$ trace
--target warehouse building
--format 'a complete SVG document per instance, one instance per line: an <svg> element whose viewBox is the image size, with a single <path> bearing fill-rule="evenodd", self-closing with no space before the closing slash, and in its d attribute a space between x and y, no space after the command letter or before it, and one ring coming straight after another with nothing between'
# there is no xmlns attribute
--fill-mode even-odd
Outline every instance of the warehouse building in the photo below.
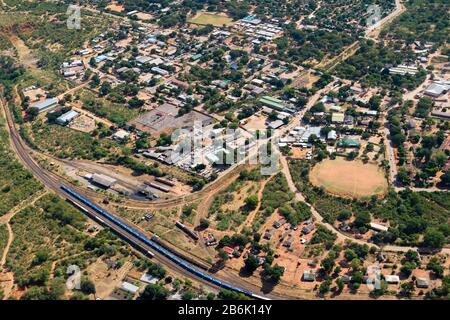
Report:
<svg viewBox="0 0 450 320"><path fill-rule="evenodd" d="M439 98L442 95L447 93L450 89L450 84L449 84L434 82L425 90L424 94L431 97L435 98Z"/></svg>
<svg viewBox="0 0 450 320"><path fill-rule="evenodd" d="M111 177L101 174L93 174L91 177L91 182L95 184L105 188L109 188L117 182L117 180Z"/></svg>
<svg viewBox="0 0 450 320"><path fill-rule="evenodd" d="M289 108L289 107L280 100L269 96L264 96L259 99L259 102L268 107L275 110L280 111L285 111L291 113L295 111L290 109Z"/></svg>
<svg viewBox="0 0 450 320"><path fill-rule="evenodd" d="M47 99L41 102L35 104L30 107L37 108L39 112L40 113L49 110L57 106L58 102L58 99L56 98L50 98L52 99Z"/></svg>
<svg viewBox="0 0 450 320"><path fill-rule="evenodd" d="M74 119L79 116L80 113L73 110L71 110L67 112L60 116L56 119L56 123L63 126L67 125Z"/></svg>

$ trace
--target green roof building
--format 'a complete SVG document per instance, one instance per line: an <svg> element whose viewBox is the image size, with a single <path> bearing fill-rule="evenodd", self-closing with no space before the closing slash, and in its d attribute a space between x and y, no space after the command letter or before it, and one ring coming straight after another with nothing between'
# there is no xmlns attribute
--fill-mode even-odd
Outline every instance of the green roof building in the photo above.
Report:
<svg viewBox="0 0 450 320"><path fill-rule="evenodd" d="M284 111L287 107L281 100L268 96L264 96L259 99L259 101L260 103L273 109L280 111Z"/></svg>
<svg viewBox="0 0 450 320"><path fill-rule="evenodd" d="M358 139L345 137L346 138L343 138L339 139L337 143L339 147L350 148L358 148L360 145L360 143Z"/></svg>
<svg viewBox="0 0 450 320"><path fill-rule="evenodd" d="M190 59L191 61L195 61L203 57L203 55L199 53L200 54L197 54L193 55Z"/></svg>

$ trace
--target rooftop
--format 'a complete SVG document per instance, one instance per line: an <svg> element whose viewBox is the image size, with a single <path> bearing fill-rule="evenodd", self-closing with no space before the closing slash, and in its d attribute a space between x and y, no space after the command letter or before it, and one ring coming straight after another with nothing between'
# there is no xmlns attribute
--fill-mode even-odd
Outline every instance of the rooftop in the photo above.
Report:
<svg viewBox="0 0 450 320"><path fill-rule="evenodd" d="M332 113L332 122L337 122L341 123L345 121L344 120L345 115L342 113L338 113L334 112L336 113Z"/></svg>
<svg viewBox="0 0 450 320"><path fill-rule="evenodd" d="M58 103L58 99L56 98L50 98L52 99L47 99L41 102L37 103L31 106L38 109L39 111L40 112L45 110L51 107L56 105Z"/></svg>

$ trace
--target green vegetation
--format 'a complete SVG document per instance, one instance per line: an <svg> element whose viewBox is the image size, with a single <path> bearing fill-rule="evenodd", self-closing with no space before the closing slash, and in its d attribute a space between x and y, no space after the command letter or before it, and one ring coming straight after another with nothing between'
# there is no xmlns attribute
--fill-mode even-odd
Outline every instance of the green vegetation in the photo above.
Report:
<svg viewBox="0 0 450 320"><path fill-rule="evenodd" d="M145 287L145 288L143 292L140 297L140 300L164 300L168 298L169 292L166 288L159 284L150 284Z"/></svg>
<svg viewBox="0 0 450 320"><path fill-rule="evenodd" d="M388 114L390 138L394 147L398 150L399 169L397 179L403 186L412 186L423 188L435 186L434 180L440 171L444 171L440 179L439 187L448 188L447 180L449 176L444 170L449 158L449 154L440 149L445 141L448 129L448 122L436 123L429 115L434 106L434 101L428 97L423 97L418 100L414 113L411 112L414 106L413 101L405 101L400 108L391 109ZM423 119L420 131L412 131L408 130L407 118L411 115ZM406 166L408 151L414 153L414 158L411 164L414 166L415 171ZM405 141L410 148L404 146Z"/></svg>
<svg viewBox="0 0 450 320"><path fill-rule="evenodd" d="M277 55L278 59L291 62L299 63L303 63L310 59L320 61L327 55L334 56L339 54L346 47L353 43L357 39L352 36L335 31L317 30L302 30L296 29L295 24L287 25L287 35L283 37L276 39L275 42L277 45Z"/></svg>
<svg viewBox="0 0 450 320"><path fill-rule="evenodd" d="M266 264L264 267L263 278L264 280L269 281L274 283L278 283L283 275L284 273L285 268L276 264L272 266Z"/></svg>
<svg viewBox="0 0 450 320"><path fill-rule="evenodd" d="M82 132L58 125L47 124L37 120L31 126L32 135L29 134L28 130L25 130L31 138L32 143L40 149L51 153L59 158L67 158L71 159L78 158L91 160L96 159L101 159L109 155L119 152L118 144L112 140L108 139L97 139L91 136L87 133Z"/></svg>
<svg viewBox="0 0 450 320"><path fill-rule="evenodd" d="M330 249L333 245L337 238L336 234L329 230L327 228L320 224L318 224L315 232L310 242L310 244L324 244L327 249Z"/></svg>
<svg viewBox="0 0 450 320"><path fill-rule="evenodd" d="M0 197L0 216L3 215L26 199L30 197L43 187L28 171L27 172L14 156L11 148L10 150L8 133L4 128L4 120L0 116Z"/></svg>
<svg viewBox="0 0 450 320"><path fill-rule="evenodd" d="M24 69L16 65L13 59L9 57L0 55L0 83L3 87L0 92L7 100L11 100L12 96L12 90L13 84L19 77L23 75Z"/></svg>
<svg viewBox="0 0 450 320"><path fill-rule="evenodd" d="M388 65L398 65L410 60L414 60L414 52L410 49L400 48L396 45L379 43L369 40L362 40L359 48L355 54L345 61L340 63L335 69L335 74L340 77L356 81L360 81L363 86L372 87L380 86L385 88L394 89L404 88L410 90L414 89L424 81L426 73L424 69L414 76L408 75L403 76L397 75L390 75Z"/></svg>
<svg viewBox="0 0 450 320"><path fill-rule="evenodd" d="M278 173L267 183L263 191L260 209L263 215L259 215L259 218L257 222L254 226L256 228L269 216L277 209L279 209L279 213L283 216L294 226L298 225L311 217L311 212L309 208L305 203L294 201L294 194L291 192L285 177L283 173Z"/></svg>
<svg viewBox="0 0 450 320"><path fill-rule="evenodd" d="M423 1L421 0L408 0L406 4L407 11L397 18L383 31L381 35L386 37L405 41L409 43L416 41L443 43L450 41L450 17L449 13L450 7L450 3L446 0Z"/></svg>
<svg viewBox="0 0 450 320"><path fill-rule="evenodd" d="M13 46L11 42L5 35L1 34L0 35L0 50L2 50L11 49Z"/></svg>
<svg viewBox="0 0 450 320"><path fill-rule="evenodd" d="M290 202L292 203L287 203L281 207L279 209L280 214L285 217L290 224L294 226L300 225L299 224L303 221L304 221L308 220L311 216L311 211L309 207L303 202Z"/></svg>
<svg viewBox="0 0 450 320"><path fill-rule="evenodd" d="M20 33L20 36L30 48L38 52L39 59L38 66L56 70L66 57L76 49L83 47L84 43L98 35L108 27L109 23L107 18L97 15L89 11L82 11L82 17L81 30L67 28L67 4L60 4L49 2L23 2L15 9L21 9L28 12L27 16L32 25L32 28L28 28Z"/></svg>
<svg viewBox="0 0 450 320"><path fill-rule="evenodd" d="M391 225L387 232L380 232L373 236L373 241L377 243L395 243L401 245L420 245L438 247L450 242L450 225L448 221L450 214L448 192L414 192L410 190L405 190L398 193L391 190L381 202L375 196L368 199L354 200L328 195L324 190L312 186L308 180L309 164L301 160L290 161L290 170L297 187L305 196L308 203L314 206L327 222L332 223L346 210L356 215L354 225L362 233L367 232L367 224L373 217L379 219L387 219ZM420 235L428 234L424 242L419 240Z"/></svg>
<svg viewBox="0 0 450 320"><path fill-rule="evenodd" d="M1 257L5 248L7 244L8 238L8 233L6 225L2 224L4 225L0 225L0 257Z"/></svg>
<svg viewBox="0 0 450 320"><path fill-rule="evenodd" d="M294 194L290 190L287 182L285 177L283 173L279 173L269 181L266 185L263 192L261 203L261 209L268 215L272 214L275 209L279 208L289 202L294 198Z"/></svg>
<svg viewBox="0 0 450 320"><path fill-rule="evenodd" d="M83 233L86 219L83 214L55 195L47 195L32 205L19 212L11 221L12 228L15 236L7 258L7 268L14 273L16 283L21 288L28 287L27 295L23 299L59 299L64 292L64 289L56 298L50 289L50 296L47 289L48 285L53 286L58 280L65 284L67 266L74 264L79 266L82 271L91 263L95 262L99 256L105 255L112 257L121 253L123 242L106 230L101 231L94 236L89 236ZM86 279L85 292L90 294L93 289L91 284ZM57 267L52 271L52 263ZM53 281L49 281L53 271Z"/></svg>
<svg viewBox="0 0 450 320"><path fill-rule="evenodd" d="M224 289L223 289L219 292L218 297L222 300L250 300L250 298L242 294L237 292Z"/></svg>
<svg viewBox="0 0 450 320"><path fill-rule="evenodd" d="M249 171L243 170L240 175L239 178L229 185L222 191L216 195L208 213L208 217L214 216L214 218L217 222L217 230L227 230L231 228L234 228L242 224L245 220L250 211L256 208L258 198L253 194L245 199L243 207L238 210L223 210L222 208L224 205L233 201L235 197L233 193L241 194L240 193L248 181L258 181L262 179L262 177L258 168Z"/></svg>
<svg viewBox="0 0 450 320"><path fill-rule="evenodd" d="M111 161L118 165L122 165L133 170L134 170L135 173L140 175L145 174L153 175L159 177L164 176L165 174L162 170L158 169L158 163L147 165L129 156L119 156L117 157L112 157Z"/></svg>
<svg viewBox="0 0 450 320"><path fill-rule="evenodd" d="M83 104L83 108L95 114L100 117L103 117L109 120L118 126L121 127L125 126L128 121L134 118L138 115L138 110L128 107L122 103L115 103L105 99L100 98L96 98L94 94L87 90L83 90L81 96L81 100Z"/></svg>

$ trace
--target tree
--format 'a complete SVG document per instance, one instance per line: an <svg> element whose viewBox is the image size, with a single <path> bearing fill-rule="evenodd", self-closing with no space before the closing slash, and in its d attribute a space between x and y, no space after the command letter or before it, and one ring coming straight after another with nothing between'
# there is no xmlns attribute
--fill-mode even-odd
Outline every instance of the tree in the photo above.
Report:
<svg viewBox="0 0 450 320"><path fill-rule="evenodd" d="M406 186L410 185L411 181L410 173L406 168L402 167L400 168L399 169L397 175L397 179L401 184Z"/></svg>
<svg viewBox="0 0 450 320"><path fill-rule="evenodd" d="M338 215L337 219L340 221L345 221L351 218L352 214L349 210L346 209L344 210Z"/></svg>
<svg viewBox="0 0 450 320"><path fill-rule="evenodd" d="M342 293L342 289L343 290L345 285L344 281L340 276L336 281L337 286L339 294L341 291Z"/></svg>
<svg viewBox="0 0 450 320"><path fill-rule="evenodd" d="M94 57L90 58L89 62L90 66L95 67L96 67L97 64Z"/></svg>
<svg viewBox="0 0 450 320"><path fill-rule="evenodd" d="M169 135L165 133L162 133L157 141L157 146L164 146L171 145L172 143L172 137Z"/></svg>
<svg viewBox="0 0 450 320"><path fill-rule="evenodd" d="M421 118L426 118L428 115L434 104L434 102L431 98L427 97L423 97L418 101L414 115Z"/></svg>
<svg viewBox="0 0 450 320"><path fill-rule="evenodd" d="M420 260L418 252L414 250L409 250L405 253L405 257L406 261L410 261L415 263L418 264L420 263Z"/></svg>
<svg viewBox="0 0 450 320"><path fill-rule="evenodd" d="M50 294L49 290L45 287L36 286L32 286L21 296L20 300L53 300L53 296Z"/></svg>
<svg viewBox="0 0 450 320"><path fill-rule="evenodd" d="M108 94L111 90L111 85L108 81L104 81L101 85L100 90L99 88L99 92L100 96L104 96Z"/></svg>
<svg viewBox="0 0 450 320"><path fill-rule="evenodd" d="M36 254L33 260L32 261L32 265L39 265L46 261L47 261L48 257L48 252L44 250L39 250Z"/></svg>
<svg viewBox="0 0 450 320"><path fill-rule="evenodd" d="M228 253L221 248L222 249L217 250L219 251L219 257L222 263L226 262L227 261L229 257L228 258Z"/></svg>
<svg viewBox="0 0 450 320"><path fill-rule="evenodd" d="M39 113L39 109L35 107L31 107L27 109L27 115L29 120L32 121L36 118Z"/></svg>
<svg viewBox="0 0 450 320"><path fill-rule="evenodd" d="M369 108L372 110L379 110L381 103L382 97L378 95L375 95L371 97L369 101Z"/></svg>
<svg viewBox="0 0 450 320"><path fill-rule="evenodd" d="M98 86L100 83L100 79L97 74L93 74L95 75L91 78L91 80L90 84L91 88L99 87Z"/></svg>
<svg viewBox="0 0 450 320"><path fill-rule="evenodd" d="M416 268L416 264L413 262L408 261L404 263L400 270L406 277L409 277L412 273L415 268Z"/></svg>
<svg viewBox="0 0 450 320"><path fill-rule="evenodd" d="M328 292L329 292L330 288L330 283L329 281L325 281L321 283L319 287L319 293L323 295L324 294Z"/></svg>
<svg viewBox="0 0 450 320"><path fill-rule="evenodd" d="M405 283L402 283L401 286L400 295L406 297L410 297L412 293L415 289L414 284L413 282L409 282Z"/></svg>
<svg viewBox="0 0 450 320"><path fill-rule="evenodd" d="M358 227L363 227L368 225L370 223L371 219L369 213L365 211L361 211L356 213L354 222L353 223L354 226L360 228Z"/></svg>
<svg viewBox="0 0 450 320"><path fill-rule="evenodd" d="M441 278L444 276L444 269L440 262L438 257L432 257L426 267L427 270L431 270L435 275L436 277Z"/></svg>
<svg viewBox="0 0 450 320"><path fill-rule="evenodd" d="M187 290L183 292L181 297L183 301L184 300L193 300L191 299L195 298L196 294L193 290Z"/></svg>
<svg viewBox="0 0 450 320"><path fill-rule="evenodd" d="M258 199L257 195L249 195L245 200L246 207L250 210L254 210L257 207L258 203Z"/></svg>
<svg viewBox="0 0 450 320"><path fill-rule="evenodd" d="M245 269L251 272L255 271L258 268L259 264L259 259L254 255L250 253L249 253L247 258L245 261Z"/></svg>
<svg viewBox="0 0 450 320"><path fill-rule="evenodd" d="M351 262L354 259L358 258L357 254L351 249L347 249L346 251L345 249L344 255L347 261Z"/></svg>
<svg viewBox="0 0 450 320"><path fill-rule="evenodd" d="M388 289L388 285L386 281L385 280L381 280L379 283L379 287L374 289L375 290L371 293L376 296L380 296L384 295L387 291Z"/></svg>
<svg viewBox="0 0 450 320"><path fill-rule="evenodd" d="M394 135L391 137L392 144L396 147L399 147L401 145L406 141L406 137L401 133L398 133Z"/></svg>
<svg viewBox="0 0 450 320"><path fill-rule="evenodd" d="M209 227L210 223L208 219L207 221L207 219L202 217L200 220L200 225L198 226L202 229L205 229Z"/></svg>
<svg viewBox="0 0 450 320"><path fill-rule="evenodd" d="M347 159L349 160L353 160L357 157L359 153L356 151L351 151L351 152L347 154Z"/></svg>
<svg viewBox="0 0 450 320"><path fill-rule="evenodd" d="M335 264L332 258L327 257L321 261L321 265L323 269L327 274L331 272Z"/></svg>
<svg viewBox="0 0 450 320"><path fill-rule="evenodd" d="M145 101L137 98L135 96L128 101L129 106L134 109L136 109L142 107L144 105Z"/></svg>
<svg viewBox="0 0 450 320"><path fill-rule="evenodd" d="M155 264L151 264L147 271L147 273L157 278L161 279L165 277L167 273L167 272L164 267L161 264L157 263L153 263Z"/></svg>
<svg viewBox="0 0 450 320"><path fill-rule="evenodd" d="M438 230L434 228L428 228L425 233L423 241L422 246L430 248L434 248L439 249L437 248L442 248L445 243L445 237L443 233Z"/></svg>
<svg viewBox="0 0 450 320"><path fill-rule="evenodd" d="M86 277L85 277L81 280L80 289L84 294L94 294L96 293L96 289L94 284L91 280Z"/></svg>
<svg viewBox="0 0 450 320"><path fill-rule="evenodd" d="M137 150L144 149L148 148L150 145L147 136L143 136L136 140L135 145L135 147Z"/></svg>
<svg viewBox="0 0 450 320"><path fill-rule="evenodd" d="M278 283L284 273L284 267L278 266L280 265L271 266L267 264L266 264L264 268L263 278L267 281L272 281L270 282Z"/></svg>
<svg viewBox="0 0 450 320"><path fill-rule="evenodd" d="M441 177L440 179L441 179L440 183L442 186L443 187L449 189L450 187L450 171L446 171Z"/></svg>
<svg viewBox="0 0 450 320"><path fill-rule="evenodd" d="M325 107L323 103L321 102L320 102L316 104L309 110L313 113L317 113L326 111L325 110Z"/></svg>
<svg viewBox="0 0 450 320"><path fill-rule="evenodd" d="M249 300L250 298L240 293L234 291L223 289L218 294L219 299L224 300Z"/></svg>
<svg viewBox="0 0 450 320"><path fill-rule="evenodd" d="M145 287L145 288L143 292L140 297L140 300L165 300L167 297L169 293L168 289L158 284L150 284Z"/></svg>

